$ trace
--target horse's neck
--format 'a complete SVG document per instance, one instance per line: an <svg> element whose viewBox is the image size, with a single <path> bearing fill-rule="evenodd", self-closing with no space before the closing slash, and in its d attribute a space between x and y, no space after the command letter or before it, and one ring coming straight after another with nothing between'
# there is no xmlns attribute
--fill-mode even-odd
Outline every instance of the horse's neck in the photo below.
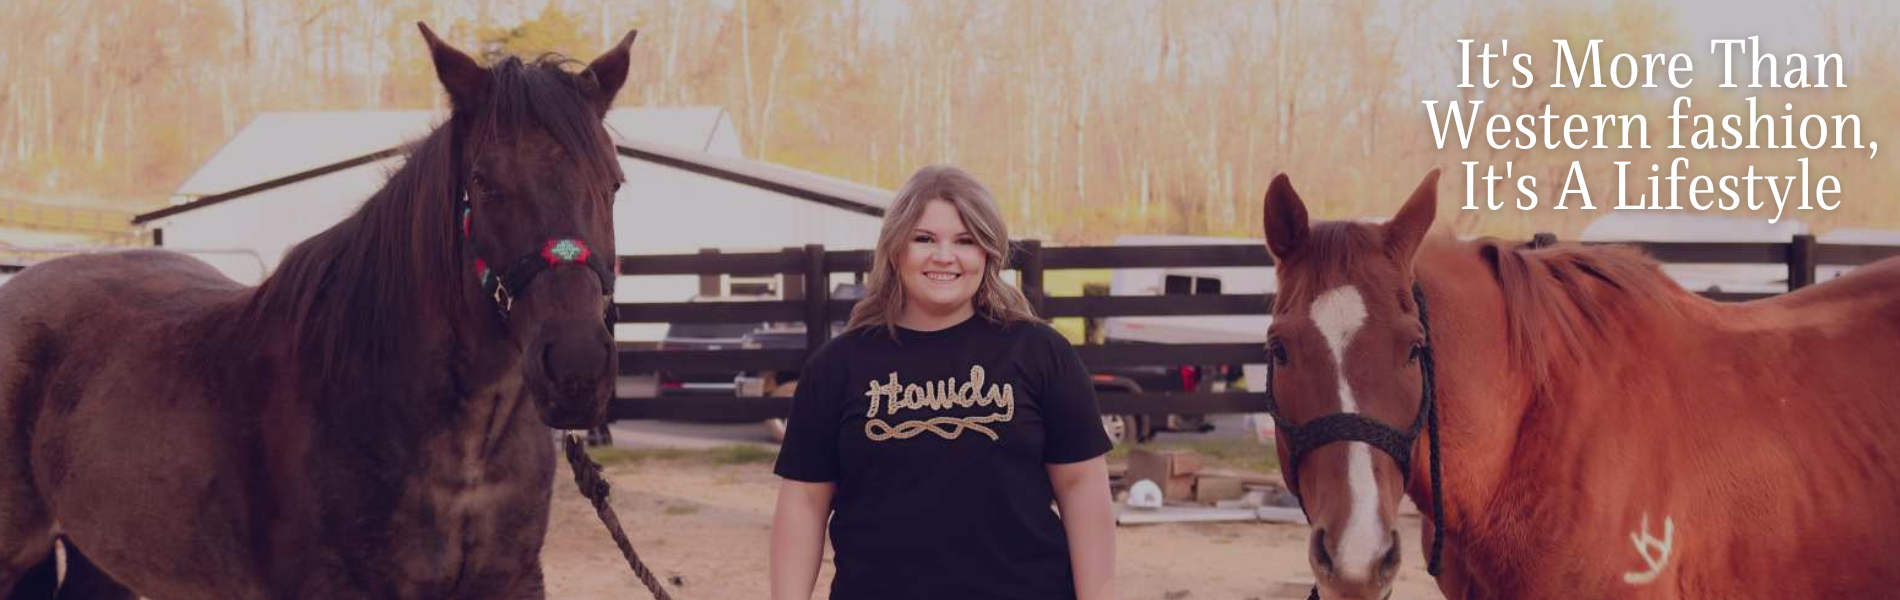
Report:
<svg viewBox="0 0 1900 600"><path fill-rule="evenodd" d="M390 311L378 314L339 310L309 311L318 314L349 314L347 326L378 323L371 335L378 355L342 354L298 338L303 335L323 335L307 331L312 326L285 315L267 317L263 323L284 329L275 335L240 331L236 335L281 340L287 345L278 350L301 375L285 382L299 386L296 394L326 420L338 424L344 435L355 438L382 436L420 437L445 428L480 427L461 423L470 415L484 421L496 388L509 381L519 381L519 353L494 315L493 303L471 281L460 294L460 301L429 307L412 297L390 300L417 304L399 307L378 305L369 309ZM318 302L352 302L353 298L330 296L317 298ZM325 366L326 361L351 363L343 369Z"/></svg>
<svg viewBox="0 0 1900 600"><path fill-rule="evenodd" d="M1463 563L1493 581L1509 581L1540 554L1523 552L1553 537L1564 537L1564 528L1580 526L1574 517L1587 496L1565 493L1578 482L1552 478L1575 477L1575 428L1600 421L1582 413L1623 410L1631 402L1653 399L1621 397L1614 386L1564 386L1538 393L1527 365L1508 340L1506 317L1511 309L1487 272L1456 265L1420 271L1430 298L1442 451L1443 487L1448 545L1457 547ZM1652 369L1647 363L1660 348L1645 348L1643 352L1618 352L1613 356L1591 355L1589 366L1559 370L1591 369L1592 378ZM1428 473L1415 470L1412 496L1422 509L1431 501Z"/></svg>
<svg viewBox="0 0 1900 600"><path fill-rule="evenodd" d="M1505 536L1537 531L1525 526L1534 516L1517 505L1500 507L1496 501L1511 486L1522 485L1522 474L1515 472L1516 447L1532 412L1532 388L1515 363L1506 339L1502 295L1495 288L1478 283L1491 281L1487 273L1461 271L1454 267L1419 271L1428 294L1440 430L1443 493L1448 544L1460 547L1467 560L1486 553L1470 544L1499 542ZM1427 460L1416 460L1411 497L1429 515L1433 500ZM1502 541L1501 548L1517 548L1513 541Z"/></svg>

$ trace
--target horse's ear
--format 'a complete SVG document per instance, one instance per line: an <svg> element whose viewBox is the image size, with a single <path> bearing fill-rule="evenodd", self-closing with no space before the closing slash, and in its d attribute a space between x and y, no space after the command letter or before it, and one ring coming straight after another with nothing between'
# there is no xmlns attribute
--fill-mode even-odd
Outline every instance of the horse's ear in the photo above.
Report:
<svg viewBox="0 0 1900 600"><path fill-rule="evenodd" d="M598 83L599 95L596 101L603 113L611 107L617 93L627 79L630 61L629 48L637 36L637 30L630 30L615 46L588 64L587 71Z"/></svg>
<svg viewBox="0 0 1900 600"><path fill-rule="evenodd" d="M1433 224L1436 212L1437 198L1437 186L1441 171L1435 169L1427 174L1398 213L1385 226L1385 236L1388 252L1394 257L1409 264L1420 243Z"/></svg>
<svg viewBox="0 0 1900 600"><path fill-rule="evenodd" d="M418 26L429 48L438 77L457 109L468 109L477 106L485 100L489 82L489 72L470 57L441 40L425 23L417 22Z"/></svg>
<svg viewBox="0 0 1900 600"><path fill-rule="evenodd" d="M1308 238L1309 231L1305 206L1291 185L1288 176L1280 173L1270 184L1265 196L1263 205L1264 227L1268 248L1278 262L1284 262L1301 248Z"/></svg>

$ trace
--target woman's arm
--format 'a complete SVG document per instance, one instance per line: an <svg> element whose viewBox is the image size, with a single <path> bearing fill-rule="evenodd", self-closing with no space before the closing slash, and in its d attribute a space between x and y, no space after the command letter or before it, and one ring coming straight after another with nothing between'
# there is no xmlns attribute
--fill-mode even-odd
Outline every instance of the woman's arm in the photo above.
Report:
<svg viewBox="0 0 1900 600"><path fill-rule="evenodd" d="M775 600L809 600L814 589L825 545L826 529L836 486L835 482L813 483L784 479L779 490L771 534L770 559L770 599Z"/></svg>
<svg viewBox="0 0 1900 600"><path fill-rule="evenodd" d="M1078 600L1106 600L1115 598L1114 577L1115 560L1114 531L1115 527L1105 455L1079 462L1047 465L1069 544L1074 581Z"/></svg>

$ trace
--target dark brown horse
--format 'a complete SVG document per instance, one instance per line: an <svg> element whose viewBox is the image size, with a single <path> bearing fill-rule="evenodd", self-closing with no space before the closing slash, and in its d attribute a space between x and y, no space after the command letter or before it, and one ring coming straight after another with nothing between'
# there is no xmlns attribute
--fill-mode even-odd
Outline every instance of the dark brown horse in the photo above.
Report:
<svg viewBox="0 0 1900 600"><path fill-rule="evenodd" d="M541 598L540 558L555 463L548 427L585 428L602 417L614 376L612 340L602 318L613 277L612 196L622 177L602 120L627 75L632 35L588 65L549 57L527 63L509 57L485 69L423 28L440 80L453 102L450 119L416 144L385 186L343 222L293 248L261 287L242 288L196 260L172 253L140 251L59 259L31 267L0 288L0 520L0 590L9 590L47 558L57 535L81 550L104 574L148 598Z"/></svg>
<svg viewBox="0 0 1900 600"><path fill-rule="evenodd" d="M1445 537L1439 586L1449 599L1596 598L1743 599L1894 597L1900 587L1900 361L1900 261L1875 264L1829 283L1750 303L1716 303L1685 292L1644 255L1629 248L1563 245L1539 249L1493 241L1464 242L1426 236L1436 212L1435 172L1388 223L1307 222L1306 207L1282 175L1265 198L1265 230L1280 282L1269 343L1279 415L1305 431L1326 420L1360 432L1312 447L1291 466L1289 436L1280 438L1283 473L1296 484L1312 524L1311 560L1324 600L1379 598L1388 593L1401 556L1394 529L1399 495L1408 494L1428 516L1443 508L1443 522L1426 521L1428 546L1436 525ZM1435 401L1442 457L1442 506L1435 506L1427 433L1390 450L1362 440L1405 431Z"/></svg>

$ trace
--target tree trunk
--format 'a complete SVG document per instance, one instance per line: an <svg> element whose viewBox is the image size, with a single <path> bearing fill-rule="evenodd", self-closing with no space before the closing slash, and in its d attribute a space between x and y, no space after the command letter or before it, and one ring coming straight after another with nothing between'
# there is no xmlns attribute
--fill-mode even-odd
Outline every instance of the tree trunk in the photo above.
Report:
<svg viewBox="0 0 1900 600"><path fill-rule="evenodd" d="M751 66L749 8L750 0L740 0L739 12L743 79L745 106L745 113L748 118L747 128L756 136L760 130L759 107L755 100L753 71Z"/></svg>
<svg viewBox="0 0 1900 600"><path fill-rule="evenodd" d="M665 36L668 44L662 69L663 81L659 82L668 92L662 95L662 103L682 103L683 91L687 86L686 82L679 81L677 75L679 54L686 32L683 20L686 9L677 3L668 2L667 6L672 19L669 34Z"/></svg>
<svg viewBox="0 0 1900 600"><path fill-rule="evenodd" d="M134 94L123 94L122 109L121 146L120 159L116 161L120 164L122 177L127 181L132 181L134 176L133 166L136 161L131 158L135 156L134 135L136 130Z"/></svg>
<svg viewBox="0 0 1900 600"><path fill-rule="evenodd" d="M105 142L107 135L108 118L112 107L110 100L110 87L100 94L97 104L97 109L91 129L91 147L90 156L92 164L96 166L104 163L105 157Z"/></svg>
<svg viewBox="0 0 1900 600"><path fill-rule="evenodd" d="M53 130L56 117L54 111L54 101L53 78L49 75L42 75L42 114L43 134L40 142L49 149L54 146Z"/></svg>
<svg viewBox="0 0 1900 600"><path fill-rule="evenodd" d="M1076 150L1074 188L1075 194L1074 199L1078 202L1086 202L1088 198L1086 182L1087 152L1087 136L1089 128L1089 115L1092 102L1089 91L1088 78L1084 77L1082 81L1076 131Z"/></svg>
<svg viewBox="0 0 1900 600"><path fill-rule="evenodd" d="M366 18L366 26L359 34L363 36L365 43L365 72L361 76L364 80L364 88L365 96L363 106L373 110L381 107L381 93L379 66L384 62L377 57L377 42L378 36L374 33L380 29L377 16L381 11L372 9L362 11Z"/></svg>
<svg viewBox="0 0 1900 600"><path fill-rule="evenodd" d="M254 56L252 15L252 0L240 0L240 28L242 40L244 71L248 74L253 64Z"/></svg>
<svg viewBox="0 0 1900 600"><path fill-rule="evenodd" d="M766 89L766 96L760 119L755 156L762 159L766 156L767 144L772 123L771 116L776 96L777 86L783 63L789 48L787 32L798 28L802 19L795 19L790 26L779 30L775 43L775 47Z"/></svg>

